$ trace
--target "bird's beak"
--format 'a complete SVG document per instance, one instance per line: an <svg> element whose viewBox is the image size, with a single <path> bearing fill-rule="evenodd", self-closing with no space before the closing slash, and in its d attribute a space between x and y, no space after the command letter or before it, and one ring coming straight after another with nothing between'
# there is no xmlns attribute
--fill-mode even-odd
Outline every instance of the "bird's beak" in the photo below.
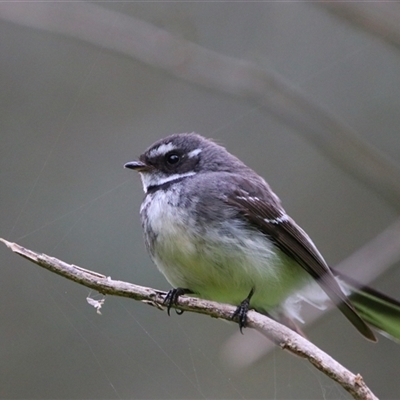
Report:
<svg viewBox="0 0 400 400"><path fill-rule="evenodd" d="M124 168L132 169L137 171L140 172L145 171L149 169L149 166L143 162L141 161L133 161L126 163L124 166Z"/></svg>

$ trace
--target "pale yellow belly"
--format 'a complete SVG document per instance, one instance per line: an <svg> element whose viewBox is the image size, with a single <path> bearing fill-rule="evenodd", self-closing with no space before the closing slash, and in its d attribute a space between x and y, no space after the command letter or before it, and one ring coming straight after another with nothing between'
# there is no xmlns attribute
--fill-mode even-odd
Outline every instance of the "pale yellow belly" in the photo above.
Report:
<svg viewBox="0 0 400 400"><path fill-rule="evenodd" d="M154 258L155 263L173 287L180 287L189 289L202 298L237 305L245 299L254 287L254 294L251 301L251 307L268 311L281 303L298 287L303 285L309 278L308 274L297 264L267 242L261 234L257 237L245 238L239 241L236 237L223 238L211 235L212 240L200 240L192 236L185 231L184 235L168 235L168 237L160 238Z"/></svg>

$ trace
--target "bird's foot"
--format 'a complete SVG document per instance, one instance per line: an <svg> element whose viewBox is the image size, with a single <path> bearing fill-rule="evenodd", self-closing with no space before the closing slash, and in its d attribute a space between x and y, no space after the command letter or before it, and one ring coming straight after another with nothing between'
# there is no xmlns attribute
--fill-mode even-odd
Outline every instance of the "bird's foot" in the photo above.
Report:
<svg viewBox="0 0 400 400"><path fill-rule="evenodd" d="M247 313L249 310L251 297L252 297L254 293L254 289L252 289L247 297L240 304L236 309L232 316L232 319L237 319L239 325L240 331L243 335L243 330L247 325Z"/></svg>
<svg viewBox="0 0 400 400"><path fill-rule="evenodd" d="M174 288L168 291L164 299L163 304L167 306L167 311L169 316L170 314L170 310L172 306L176 305L178 300L181 295L189 294L194 293L189 289L183 288L177 287L179 288ZM184 312L181 310L176 310L177 314L181 315Z"/></svg>

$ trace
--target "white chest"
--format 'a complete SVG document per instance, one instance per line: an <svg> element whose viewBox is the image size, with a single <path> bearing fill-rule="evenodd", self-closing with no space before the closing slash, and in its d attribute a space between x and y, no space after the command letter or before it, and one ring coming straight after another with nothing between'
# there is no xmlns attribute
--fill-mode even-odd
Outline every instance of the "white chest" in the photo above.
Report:
<svg viewBox="0 0 400 400"><path fill-rule="evenodd" d="M179 192L169 192L168 197L164 191L158 191L147 196L141 207L142 221L148 247L153 257L157 254L166 254L171 253L177 255L177 253L185 251L190 253L194 251L193 236L189 231L188 226L196 226L195 222L182 207L179 207Z"/></svg>

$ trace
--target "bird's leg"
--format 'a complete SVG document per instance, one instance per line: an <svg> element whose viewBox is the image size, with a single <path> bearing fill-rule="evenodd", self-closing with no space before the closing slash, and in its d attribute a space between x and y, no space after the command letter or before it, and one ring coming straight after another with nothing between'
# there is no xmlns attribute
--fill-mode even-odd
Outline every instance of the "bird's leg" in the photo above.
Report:
<svg viewBox="0 0 400 400"><path fill-rule="evenodd" d="M193 293L190 289L178 287L179 288L174 288L168 291L164 299L163 304L167 306L167 311L169 316L171 307L177 304L178 298L182 295L188 294L192 294ZM183 313L182 309L179 313L176 309L177 314L181 315Z"/></svg>
<svg viewBox="0 0 400 400"><path fill-rule="evenodd" d="M232 316L232 319L235 319L237 317L239 325L240 331L243 335L243 328L246 327L247 321L247 313L249 309L250 301L254 293L254 288L252 288L249 294L240 304L236 309Z"/></svg>

